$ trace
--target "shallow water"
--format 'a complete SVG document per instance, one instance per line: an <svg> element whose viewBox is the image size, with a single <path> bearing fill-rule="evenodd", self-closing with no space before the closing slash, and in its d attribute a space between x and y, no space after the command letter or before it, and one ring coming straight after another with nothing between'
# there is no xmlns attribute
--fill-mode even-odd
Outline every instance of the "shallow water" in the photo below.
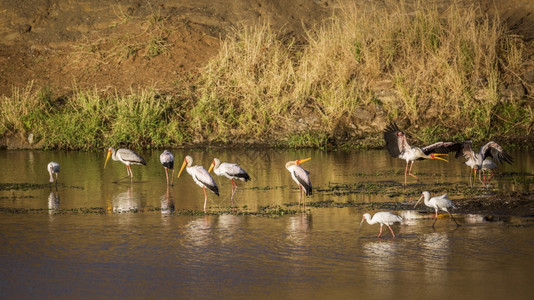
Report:
<svg viewBox="0 0 534 300"><path fill-rule="evenodd" d="M364 224L359 234L357 230L363 211L358 207L330 208L308 208L308 212L270 218L251 215L221 215L187 216L170 213L173 209L202 210L203 192L185 171L172 188L166 188L164 170L159 163L159 151L141 153L147 161L147 167L133 166L134 182L110 183L126 174L125 166L113 161L103 170L105 153L23 151L2 151L0 161L4 168L0 183L32 183L45 185L25 190L11 189L0 191L0 241L0 292L7 298L77 297L196 298L393 298L467 297L482 298L530 298L533 291L531 271L534 267L534 219L507 217L488 223L480 215L456 215L462 226L458 228L447 218L439 218L433 231L430 215L411 210L395 212L407 218L405 224L391 226L398 236L394 240L386 227L382 239L376 238L380 226ZM404 161L389 158L385 151L346 152L250 150L240 152L213 150L209 152L174 150L178 167L187 153L207 168L215 155L223 161L238 162L251 174L252 182L238 183L237 201L239 211L255 212L260 206L273 204L283 206L298 201L298 190L283 165L290 159L313 157L302 166L309 170L316 192L308 201L332 200L336 202L413 202L418 195L403 194L393 197L379 193L354 192L335 194L331 186L364 182L398 186L403 182ZM418 188L447 192L447 188L467 182L469 170L461 161L451 159L450 163L432 161L415 163L413 171L421 177L419 181L409 177L408 182ZM476 192L490 193L502 190L523 191L532 189L533 155L526 152L511 152L516 164L501 167L489 187L475 187ZM222 196L209 195L210 211L227 210L230 203L230 180L216 177ZM58 188L47 186L46 164L53 159L61 164ZM70 209L92 208L103 208L104 214L70 213ZM9 213L10 208L37 209L28 213Z"/></svg>

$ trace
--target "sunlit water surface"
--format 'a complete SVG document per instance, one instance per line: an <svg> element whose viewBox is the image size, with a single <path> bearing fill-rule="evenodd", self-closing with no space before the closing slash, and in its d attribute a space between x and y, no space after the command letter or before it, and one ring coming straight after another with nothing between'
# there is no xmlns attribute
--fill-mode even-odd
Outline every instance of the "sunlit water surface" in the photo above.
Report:
<svg viewBox="0 0 534 300"><path fill-rule="evenodd" d="M364 224L359 234L357 230L363 211L356 207L334 208L309 208L307 212L270 218L250 215L231 215L184 216L170 213L171 209L202 210L204 194L185 171L169 189L165 183L165 174L159 162L159 151L141 153L147 161L147 166L133 166L134 182L110 183L115 179L126 175L126 168L119 162L112 162L103 170L105 153L21 151L2 151L0 155L0 163L3 167L0 183L47 183L46 163L53 160L61 164L58 186L0 191L0 236L0 293L7 298L47 297L226 298L431 298L530 298L534 289L534 224L531 218L505 218L497 222L487 222L479 215L457 215L462 226L458 228L447 218L439 219L433 231L430 218L409 219L405 224L392 226L399 237L392 239L387 227L381 239L376 238L380 226ZM238 184L240 188L236 195L239 210L252 212L265 205L284 205L298 201L298 190L284 166L286 161L311 157L303 166L310 171L312 182L318 191L307 201L364 202L407 201L404 196L392 198L382 194L351 193L340 195L319 191L333 185L370 181L387 182L398 186L403 180L404 162L389 157L385 151L346 152L254 150L234 151L213 151L174 150L177 170L188 153L207 169L213 157L230 162L238 162L253 177L251 182ZM452 159L449 164L433 161L415 163L414 170L421 180L408 179L410 184L421 184L421 188L431 187L435 184L465 182L470 171L461 161ZM513 153L515 165L501 166L489 190L530 191L534 157L524 151ZM208 206L211 211L223 210L230 205L230 180L216 177L222 196L209 195ZM55 212L89 207L104 208L105 214L76 214ZM12 208L35 209L35 213L9 213ZM396 211L408 219L414 211Z"/></svg>

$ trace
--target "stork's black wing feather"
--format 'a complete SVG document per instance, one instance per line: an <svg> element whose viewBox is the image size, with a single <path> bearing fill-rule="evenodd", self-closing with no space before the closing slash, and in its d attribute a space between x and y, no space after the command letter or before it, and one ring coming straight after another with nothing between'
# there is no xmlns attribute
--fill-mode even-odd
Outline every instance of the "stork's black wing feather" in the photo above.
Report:
<svg viewBox="0 0 534 300"><path fill-rule="evenodd" d="M446 154L450 152L457 151L461 149L463 143L447 142L439 142L432 144L421 149L424 153L424 154L428 155L432 153L437 153Z"/></svg>
<svg viewBox="0 0 534 300"><path fill-rule="evenodd" d="M481 153L482 153L484 157L490 157L494 159L498 162L502 164L504 162L511 164L513 163L513 158L507 153L504 150L500 145L492 141L491 141L484 145L481 149Z"/></svg>
<svg viewBox="0 0 534 300"><path fill-rule="evenodd" d="M389 153L393 157L398 157L404 150L406 146L408 146L405 135L398 127L395 123L391 122L384 130L384 138L386 143L386 147Z"/></svg>

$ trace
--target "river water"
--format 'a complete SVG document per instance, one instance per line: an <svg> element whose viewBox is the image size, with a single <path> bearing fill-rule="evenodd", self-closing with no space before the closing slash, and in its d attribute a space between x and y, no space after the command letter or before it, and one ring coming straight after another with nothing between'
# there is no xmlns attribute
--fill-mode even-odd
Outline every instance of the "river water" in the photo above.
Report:
<svg viewBox="0 0 534 300"><path fill-rule="evenodd" d="M148 166L133 166L134 181L111 182L127 173L122 163L111 161L104 170L105 153L49 151L0 151L0 163L3 167L0 184L19 183L24 187L0 189L0 293L7 298L79 297L192 298L394 298L530 298L534 290L534 220L530 218L506 217L490 223L481 215L455 215L462 226L457 228L449 218L439 218L433 230L430 214L420 214L426 209L394 211L407 219L404 224L391 226L398 236L394 240L386 227L382 238L376 238L380 226L364 224L359 234L357 229L364 212L376 212L360 206L317 208L308 206L307 211L273 217L229 213L231 184L228 179L214 176L220 188L220 198L209 192L208 211L224 213L183 215L176 211L202 211L204 194L186 172L176 178L184 156L190 155L207 169L215 156L226 162L237 162L252 176L252 182L240 183L235 197L238 212L255 212L266 205L297 209L299 191L284 166L286 161L311 157L310 161L302 164L310 173L315 190L309 202L325 201L366 203L383 202L415 203L420 193L392 193L388 185L401 189L405 162L389 157L385 151L331 152L312 150L176 150L174 187L166 187L164 170L159 162L160 151L140 151ZM439 193L449 192L453 201L464 196L449 189L468 184L469 167L451 157L451 162L427 161L414 163L414 171L420 179L408 178L409 185ZM531 191L533 183L534 155L525 151L511 151L516 163L500 167L488 187L474 186L475 194L489 194L501 191ZM47 162L54 160L61 164L58 186L48 184ZM365 182L367 191L337 193L336 187L353 186ZM102 213L78 213L89 208Z"/></svg>

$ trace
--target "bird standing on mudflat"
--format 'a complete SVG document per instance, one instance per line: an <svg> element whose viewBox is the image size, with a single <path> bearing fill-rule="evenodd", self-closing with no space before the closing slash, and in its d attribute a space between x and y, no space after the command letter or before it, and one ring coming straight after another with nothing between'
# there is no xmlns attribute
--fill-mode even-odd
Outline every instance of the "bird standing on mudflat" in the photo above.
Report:
<svg viewBox="0 0 534 300"><path fill-rule="evenodd" d="M408 143L405 134L399 129L395 123L390 123L386 128L384 132L384 138L386 143L386 147L390 155L393 157L402 159L406 161L406 165L404 177L405 177L404 185L407 186L407 174L417 179L418 177L411 173L413 165L416 160L431 159L438 159L447 162L449 161L439 156L448 155L447 152L456 151L458 147L457 143L449 142L438 142L423 148L415 147L411 147ZM411 161L410 169L407 168Z"/></svg>
<svg viewBox="0 0 534 300"><path fill-rule="evenodd" d="M172 153L166 150L164 150L164 151L160 156L160 162L163 166L166 174L167 185L169 185L169 182L168 169L172 170L171 181L171 186L173 185L174 165L174 157Z"/></svg>
<svg viewBox="0 0 534 300"><path fill-rule="evenodd" d="M458 228L459 225L456 221L453 216L449 211L450 208L454 209L458 208L452 203L452 201L448 199L448 194L446 193L440 196L437 196L430 198L430 194L428 191L424 191L421 196L417 202L414 206L414 209L418 205L420 201L424 198L424 204L428 207L435 209L435 219L432 225L433 228L438 218L438 210L446 211L456 224Z"/></svg>
<svg viewBox="0 0 534 300"><path fill-rule="evenodd" d="M300 193L299 203L299 207L303 198L304 206L305 208L305 196L312 195L313 190L312 189L312 185L309 176L309 172L301 167L300 164L307 161L312 158L305 159L292 161L287 162L285 166L290 173L294 181L298 184Z"/></svg>
<svg viewBox="0 0 534 300"><path fill-rule="evenodd" d="M238 187L234 180L238 179L245 182L251 180L250 177L245 170L244 170L238 165L234 163L221 163L218 158L214 158L207 173L211 173L212 169L217 176L224 176L231 179L232 185L232 193L231 198L233 203L233 198L236 191Z"/></svg>
<svg viewBox="0 0 534 300"><path fill-rule="evenodd" d="M458 158L462 156L467 160L465 163L467 165L471 168L472 172L474 171L473 180L476 180L476 172L482 169L484 162L488 157L492 159L501 164L505 162L511 164L513 163L513 159L500 145L493 141L491 141L482 146L479 152L477 153L473 150L472 141L468 140L460 144L461 146L457 151L455 157ZM490 163L486 161L486 168L489 168ZM470 183L471 181L471 175L470 177Z"/></svg>
<svg viewBox="0 0 534 300"><path fill-rule="evenodd" d="M116 150L111 146L108 150L107 158L106 159L104 168L106 168L108 161L110 157L115 161L119 161L126 165L128 175L113 182L115 183L125 178L130 177L133 181L133 173L130 166L132 164L142 165L146 165L146 161L139 155L135 152L131 150L127 149L123 149L123 148Z"/></svg>
<svg viewBox="0 0 534 300"><path fill-rule="evenodd" d="M204 208L204 212L206 212L207 198L206 187L212 192L219 196L219 191L215 181L212 177L207 170L206 170L201 166L192 166L193 160L191 156L186 156L179 172L178 177L179 178L184 168L186 168L186 170L191 176L196 184L202 187L205 195Z"/></svg>
<svg viewBox="0 0 534 300"><path fill-rule="evenodd" d="M53 183L54 181L53 174L55 174L56 186L57 184L57 180L60 169L59 163L52 161L48 163L47 168L48 171L50 176L50 180L49 178L50 183Z"/></svg>
<svg viewBox="0 0 534 300"><path fill-rule="evenodd" d="M365 213L363 216L359 226L358 232L360 233L363 222L367 219L367 223L371 225L378 223L380 224L380 231L377 237L380 238L382 233L383 225L387 225L390 230L394 239L396 236L390 226L396 223L403 223L403 218L390 212L377 212L371 217L370 213Z"/></svg>

